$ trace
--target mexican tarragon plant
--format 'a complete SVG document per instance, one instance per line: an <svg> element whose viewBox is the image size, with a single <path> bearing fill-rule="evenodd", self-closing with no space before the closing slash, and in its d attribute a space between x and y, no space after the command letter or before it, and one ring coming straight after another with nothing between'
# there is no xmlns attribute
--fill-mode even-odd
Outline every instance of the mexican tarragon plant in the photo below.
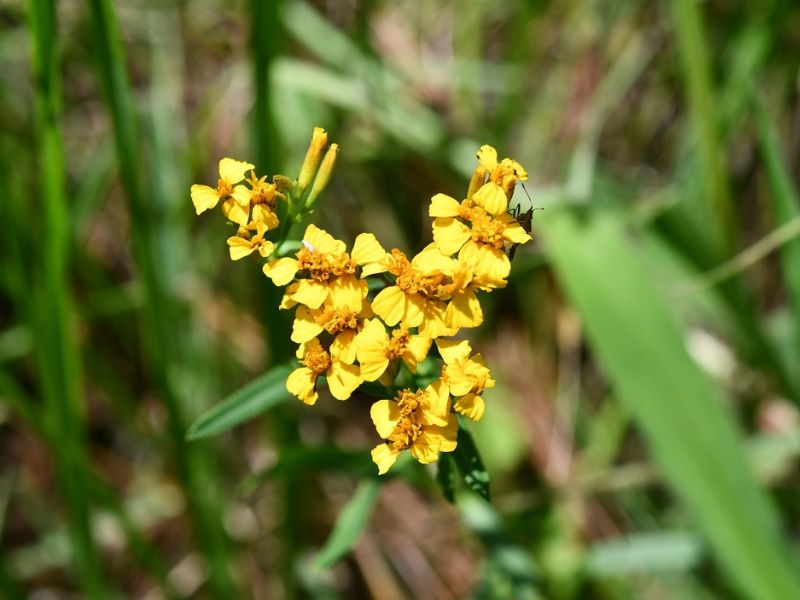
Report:
<svg viewBox="0 0 800 600"><path fill-rule="evenodd" d="M357 235L350 252L345 244L314 224L308 225L294 254L283 256L290 225L307 220L331 176L338 152L337 144L328 145L326 131L316 128L298 178L293 180L286 176L258 177L252 164L224 157L220 162L217 186L192 185L191 195L197 214L221 205L224 216L239 228L227 241L232 261L256 254L266 260L262 270L274 285L286 288L280 308L295 311L291 340L298 345L296 355L300 365L286 379L286 390L308 405L317 403L319 378L325 378L332 397L346 401L364 382L377 382L392 390L404 367L412 375L435 347L442 363L438 378L423 386L401 388L393 397L376 401L369 412L381 441L371 452L381 475L391 468L400 453L408 449L419 463L436 462L439 452L453 452L457 443L458 415L477 422L484 414L483 392L496 384L482 355L474 352L468 341L456 339L460 329L479 327L484 319L478 295L506 286L510 269L509 250L532 239L508 209L517 182L528 179L525 169L511 158L498 159L496 149L484 144L477 153L478 163L462 201L441 193L433 195L428 211L432 221L433 242L411 257L397 249L386 250L371 232ZM277 214L286 214L282 224Z"/></svg>

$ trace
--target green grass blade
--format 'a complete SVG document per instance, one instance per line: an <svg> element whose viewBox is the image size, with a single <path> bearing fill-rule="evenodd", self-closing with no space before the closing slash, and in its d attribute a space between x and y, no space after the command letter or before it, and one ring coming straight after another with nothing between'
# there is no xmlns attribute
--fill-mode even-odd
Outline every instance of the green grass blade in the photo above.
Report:
<svg viewBox="0 0 800 600"><path fill-rule="evenodd" d="M706 227L711 227L719 248L725 253L729 252L735 245L735 214L724 162L724 149L719 139L716 109L711 78L711 69L699 5L695 0L674 0L671 4L679 54L688 100L693 139L698 144L699 156L699 168L706 218L711 220L702 220Z"/></svg>
<svg viewBox="0 0 800 600"><path fill-rule="evenodd" d="M349 552L365 528L371 515L377 500L380 484L378 480L372 479L361 482L353 497L342 510L331 534L317 557L315 563L318 568L323 569L329 568Z"/></svg>
<svg viewBox="0 0 800 600"><path fill-rule="evenodd" d="M800 196L794 184L791 174L784 158L776 129L768 115L760 98L754 93L754 110L759 148L763 158L767 172L773 213L776 226L783 226L800 216ZM780 252L781 263L787 294L794 318L796 343L800 349L800 238L795 238L782 246Z"/></svg>
<svg viewBox="0 0 800 600"><path fill-rule="evenodd" d="M68 527L78 574L85 593L91 597L104 597L107 593L100 558L93 541L90 520L90 504L83 475L87 461L85 432L82 421L82 382L80 350L75 336L72 301L69 286L69 256L70 238L68 208L65 193L65 165L59 124L61 93L56 10L53 0L29 0L28 13L33 43L33 60L36 79L36 110L42 206L43 238L48 242L41 245L41 263L39 267L32 311L38 373L42 394L60 450L55 456L56 476L67 504L69 514Z"/></svg>
<svg viewBox="0 0 800 600"><path fill-rule="evenodd" d="M546 232L549 253L563 287L583 318L590 341L620 401L625 404L649 444L650 451L674 492L686 503L724 569L749 597L763 599L800 597L800 581L779 535L776 514L748 469L738 433L715 388L688 355L682 335L665 302L655 290L655 282L634 257L638 255L619 219L607 214L581 221L569 212L552 210L540 219L541 232Z"/></svg>
<svg viewBox="0 0 800 600"><path fill-rule="evenodd" d="M185 439L184 391L177 386L174 374L179 367L190 368L186 356L186 324L181 318L184 312L177 302L162 251L176 237L164 222L162 200L145 187L147 181L140 163L139 122L134 107L126 71L125 54L111 2L107 0L89 0L94 51L100 78L113 125L115 146L122 184L126 194L131 222L131 237L139 275L142 279L145 299L141 321L148 370L158 388L169 417L168 428L173 447L177 473L188 497L200 545L209 561L210 585L216 597L234 597L238 595L229 568L228 540L218 517L221 511L216 491L207 481L214 478L210 461L199 446L190 447Z"/></svg>
<svg viewBox="0 0 800 600"><path fill-rule="evenodd" d="M451 458L448 453L442 453L439 457L437 464L436 481L443 495L448 502L454 503L455 499L456 475Z"/></svg>
<svg viewBox="0 0 800 600"><path fill-rule="evenodd" d="M272 368L268 372L249 383L229 396L195 421L189 428L186 436L188 440L195 440L221 434L240 424L252 419L262 413L283 403L290 396L286 389L286 379L295 366L291 364L283 364Z"/></svg>

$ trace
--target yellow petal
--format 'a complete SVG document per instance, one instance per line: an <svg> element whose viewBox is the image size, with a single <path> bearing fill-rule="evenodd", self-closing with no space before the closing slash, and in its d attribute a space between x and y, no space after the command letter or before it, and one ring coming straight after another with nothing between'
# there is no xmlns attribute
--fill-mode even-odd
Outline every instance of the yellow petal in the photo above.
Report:
<svg viewBox="0 0 800 600"><path fill-rule="evenodd" d="M412 258L411 263L412 267L417 271L423 274L429 275L442 273L450 275L458 268L458 261L444 254L434 241Z"/></svg>
<svg viewBox="0 0 800 600"><path fill-rule="evenodd" d="M458 423L456 415L451 414L446 426L425 426L423 437L430 446L435 446L441 452L448 452L452 451L456 448L457 442Z"/></svg>
<svg viewBox="0 0 800 600"><path fill-rule="evenodd" d="M447 365L452 365L458 362L467 360L471 354L472 350L468 340L455 340L437 339L436 344L440 354Z"/></svg>
<svg viewBox="0 0 800 600"><path fill-rule="evenodd" d="M431 440L423 432L414 442L411 447L412 456L419 462L423 464L428 464L434 462L438 459L438 447L431 444Z"/></svg>
<svg viewBox="0 0 800 600"><path fill-rule="evenodd" d="M405 325L409 327L418 327L424 318L424 311L426 303L426 298L419 294L405 294L405 303L402 320Z"/></svg>
<svg viewBox="0 0 800 600"><path fill-rule="evenodd" d="M252 212L251 217L254 222L259 223L263 223L266 227L267 230L275 229L279 225L279 221L275 213L265 206L266 205L258 204L252 207Z"/></svg>
<svg viewBox="0 0 800 600"><path fill-rule="evenodd" d="M253 253L255 249L251 244L250 241L238 236L232 236L227 239L227 243L229 247L229 252L231 260L238 260Z"/></svg>
<svg viewBox="0 0 800 600"><path fill-rule="evenodd" d="M516 177L519 181L528 181L528 174L525 168L518 162L512 159L505 158L501 161L501 165L502 165L513 170Z"/></svg>
<svg viewBox="0 0 800 600"><path fill-rule="evenodd" d="M510 270L510 262L507 256L500 250L469 240L460 250L458 258L461 262L469 266L475 273L477 277L493 281L501 281L508 277Z"/></svg>
<svg viewBox="0 0 800 600"><path fill-rule="evenodd" d="M457 328L448 328L445 323L446 306L444 302L437 300L427 300L423 314L423 319L419 326L419 333L433 339L440 337L447 337L455 335L458 331Z"/></svg>
<svg viewBox="0 0 800 600"><path fill-rule="evenodd" d="M374 346L380 347L388 345L389 337L383 324L377 319L370 319L365 321L362 330L358 335L356 343L359 347Z"/></svg>
<svg viewBox="0 0 800 600"><path fill-rule="evenodd" d="M319 228L312 224L309 224L303 236L303 240L310 244L314 252L325 254L340 254L346 251L346 245L342 242L334 238L327 232Z"/></svg>
<svg viewBox="0 0 800 600"><path fill-rule="evenodd" d="M405 295L399 287L395 286L389 286L377 294L372 303L372 308L375 313L382 318L384 322L390 326L394 326L403 318L405 306Z"/></svg>
<svg viewBox="0 0 800 600"><path fill-rule="evenodd" d="M496 216L506 212L508 205L508 200L504 191L498 184L490 181L485 184L474 194L473 199L475 203L482 207L491 214Z"/></svg>
<svg viewBox="0 0 800 600"><path fill-rule="evenodd" d="M363 381L360 375L360 370L357 365L347 364L338 360L333 360L331 367L327 373L327 379L330 392L337 400L346 400L351 396L353 392Z"/></svg>
<svg viewBox="0 0 800 600"><path fill-rule="evenodd" d="M259 253L263 258L267 258L273 253L274 249L274 244L270 241L264 240L266 241L262 241L258 248Z"/></svg>
<svg viewBox="0 0 800 600"><path fill-rule="evenodd" d="M470 229L465 225L456 219L447 217L449 218L436 218L433 223L433 239L439 250L444 254L451 255L457 252L470 237Z"/></svg>
<svg viewBox="0 0 800 600"><path fill-rule="evenodd" d="M219 200L219 195L215 189L205 185L196 184L191 186L191 198L197 214L198 215L207 210L215 207Z"/></svg>
<svg viewBox="0 0 800 600"><path fill-rule="evenodd" d="M511 243L522 244L531 241L531 237L525 230L512 216L506 213L497 218L506 224L503 231L503 238Z"/></svg>
<svg viewBox="0 0 800 600"><path fill-rule="evenodd" d="M278 286L283 286L289 283L294 277L297 272L298 267L298 263L296 259L289 257L284 257L265 264L262 270L267 277L271 279L274 284Z"/></svg>
<svg viewBox="0 0 800 600"><path fill-rule="evenodd" d="M252 193L250 189L243 185L236 185L231 195L241 206L245 207L249 206Z"/></svg>
<svg viewBox="0 0 800 600"><path fill-rule="evenodd" d="M304 306L300 306L296 311L292 329L291 340L296 343L304 343L318 336L323 331L323 327L317 324L314 318L312 311L308 308Z"/></svg>
<svg viewBox="0 0 800 600"><path fill-rule="evenodd" d="M245 162L239 161L229 158L222 158L219 163L219 170L220 178L230 184L235 184L244 179L246 172L254 169L254 165Z"/></svg>
<svg viewBox="0 0 800 600"><path fill-rule="evenodd" d="M448 327L459 328L470 328L479 326L483 321L483 315L480 303L475 293L472 289L468 289L462 293L455 295L449 303L445 315L445 323Z"/></svg>
<svg viewBox="0 0 800 600"><path fill-rule="evenodd" d="M423 335L411 335L408 340L405 351L402 356L402 358L413 374L416 371L416 367L427 355L431 345L431 338Z"/></svg>
<svg viewBox="0 0 800 600"><path fill-rule="evenodd" d="M381 438L386 439L391 435L401 416L401 413L396 402L389 400L380 400L372 404L370 411L370 415L377 432Z"/></svg>
<svg viewBox="0 0 800 600"><path fill-rule="evenodd" d="M476 154L481 166L490 171L496 168L498 164L497 157L497 153L496 149L488 145L483 145Z"/></svg>
<svg viewBox="0 0 800 600"><path fill-rule="evenodd" d="M354 312L359 312L361 311L367 285L365 281L357 279L351 275L344 275L336 279L328 285L330 300L331 304L339 308L346 308Z"/></svg>
<svg viewBox="0 0 800 600"><path fill-rule="evenodd" d="M249 223L249 207L244 207L232 198L227 198L222 205L222 211L226 218L232 222L244 227Z"/></svg>
<svg viewBox="0 0 800 600"><path fill-rule="evenodd" d="M386 372L389 362L384 353L377 351L367 352L361 357L362 349L359 349L359 361L362 378L366 381L377 381Z"/></svg>
<svg viewBox="0 0 800 600"><path fill-rule="evenodd" d="M303 304L313 309L319 308L329 295L329 287L322 283L313 280L305 279L298 281L297 289L291 294L291 298L298 303Z"/></svg>
<svg viewBox="0 0 800 600"><path fill-rule="evenodd" d="M450 414L450 398L447 385L440 379L432 383L425 389L427 405L424 408L424 422L436 425L446 425Z"/></svg>
<svg viewBox="0 0 800 600"><path fill-rule="evenodd" d="M395 464L398 454L392 451L389 445L382 442L371 451L371 456L373 461L378 467L380 476L384 474Z"/></svg>
<svg viewBox="0 0 800 600"><path fill-rule="evenodd" d="M356 359L357 347L355 343L356 331L348 330L340 333L335 337L331 345L330 350L331 356L336 358L341 361L348 364L353 364Z"/></svg>
<svg viewBox="0 0 800 600"><path fill-rule="evenodd" d="M361 233L356 237L351 254L351 258L359 265L366 265L372 263L377 263L385 259L387 253L377 240L373 233Z"/></svg>
<svg viewBox="0 0 800 600"><path fill-rule="evenodd" d="M307 404L312 405L316 402L318 395L315 389L316 377L312 371L306 367L302 367L293 371L288 377L286 383L287 390L294 395Z"/></svg>
<svg viewBox="0 0 800 600"><path fill-rule="evenodd" d="M459 213L460 205L458 201L451 197L441 193L438 193L432 197L430 206L429 207L429 217L456 217Z"/></svg>
<svg viewBox="0 0 800 600"><path fill-rule="evenodd" d="M455 411L467 418L474 421L477 421L481 419L485 410L485 406L482 396L475 394L469 394L457 399L454 405Z"/></svg>

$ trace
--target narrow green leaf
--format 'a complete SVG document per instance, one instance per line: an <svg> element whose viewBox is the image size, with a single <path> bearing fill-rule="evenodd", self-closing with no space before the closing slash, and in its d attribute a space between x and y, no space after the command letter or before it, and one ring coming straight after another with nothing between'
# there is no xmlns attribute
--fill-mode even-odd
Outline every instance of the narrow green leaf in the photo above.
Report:
<svg viewBox="0 0 800 600"><path fill-rule="evenodd" d="M450 456L446 453L441 453L437 465L437 469L436 480L439 485L443 495L452 504L455 498L456 474L453 468Z"/></svg>
<svg viewBox="0 0 800 600"><path fill-rule="evenodd" d="M330 567L349 552L362 533L371 515L377 499L380 483L377 479L362 481L353 497L344 508L338 518L331 534L317 557L315 564L318 568L323 569Z"/></svg>
<svg viewBox="0 0 800 600"><path fill-rule="evenodd" d="M782 226L800 216L800 197L794 183L780 144L777 131L760 98L754 93L755 122L758 134L759 148L765 164L771 193L770 197L776 226ZM800 238L796 238L781 246L780 255L786 289L794 317L796 344L800 344Z"/></svg>
<svg viewBox="0 0 800 600"><path fill-rule="evenodd" d="M470 433L462 425L459 428L456 449L452 452L452 457L466 485L488 502L490 500L489 475L484 466L476 445Z"/></svg>
<svg viewBox="0 0 800 600"><path fill-rule="evenodd" d="M294 367L289 362L274 367L267 372L230 395L220 403L196 420L189 428L186 436L188 440L195 440L220 434L280 404L289 397L285 385L287 377Z"/></svg>
<svg viewBox="0 0 800 600"><path fill-rule="evenodd" d="M664 299L656 292L656 274L649 274L637 260L637 249L614 214L600 214L581 220L566 211L553 210L541 219L540 232L546 233L549 253L562 285L581 315L591 343L615 389L616 396L628 408L649 445L649 449L671 489L684 501L722 566L748 597L763 599L800 597L800 584L791 558L780 536L776 515L764 492L758 487L746 463L741 438L715 387L690 358L685 347L684 338Z"/></svg>

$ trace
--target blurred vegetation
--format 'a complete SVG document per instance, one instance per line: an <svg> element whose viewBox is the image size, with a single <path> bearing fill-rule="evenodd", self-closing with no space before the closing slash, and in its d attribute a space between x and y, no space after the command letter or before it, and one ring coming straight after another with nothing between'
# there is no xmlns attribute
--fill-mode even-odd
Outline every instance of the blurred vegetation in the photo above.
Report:
<svg viewBox="0 0 800 600"><path fill-rule="evenodd" d="M484 0L324 2L0 0L0 597L236 598L799 598L797 547L800 373L800 51L800 8L791 0L760 2L489 2ZM487 393L487 416L469 431L491 478L491 502L484 501L481 467L443 460L438 471L407 463L392 477L377 478L367 450L376 442L362 396L341 404L324 396L313 411L277 392L270 369L293 353L286 315L275 310L279 296L254 263L229 263L222 219L195 219L188 185L211 180L222 155L255 162L260 173L296 172L314 125L324 126L343 150L315 222L350 243L358 232L373 231L388 246L414 251L431 238L426 206L433 193L463 194L478 146L488 142L527 167L532 181L516 196L523 210L534 203L534 242L516 253L509 287L484 299L485 324L474 332L473 346L485 354L499 385ZM236 428L206 412L253 379L233 400L253 402Z"/></svg>

